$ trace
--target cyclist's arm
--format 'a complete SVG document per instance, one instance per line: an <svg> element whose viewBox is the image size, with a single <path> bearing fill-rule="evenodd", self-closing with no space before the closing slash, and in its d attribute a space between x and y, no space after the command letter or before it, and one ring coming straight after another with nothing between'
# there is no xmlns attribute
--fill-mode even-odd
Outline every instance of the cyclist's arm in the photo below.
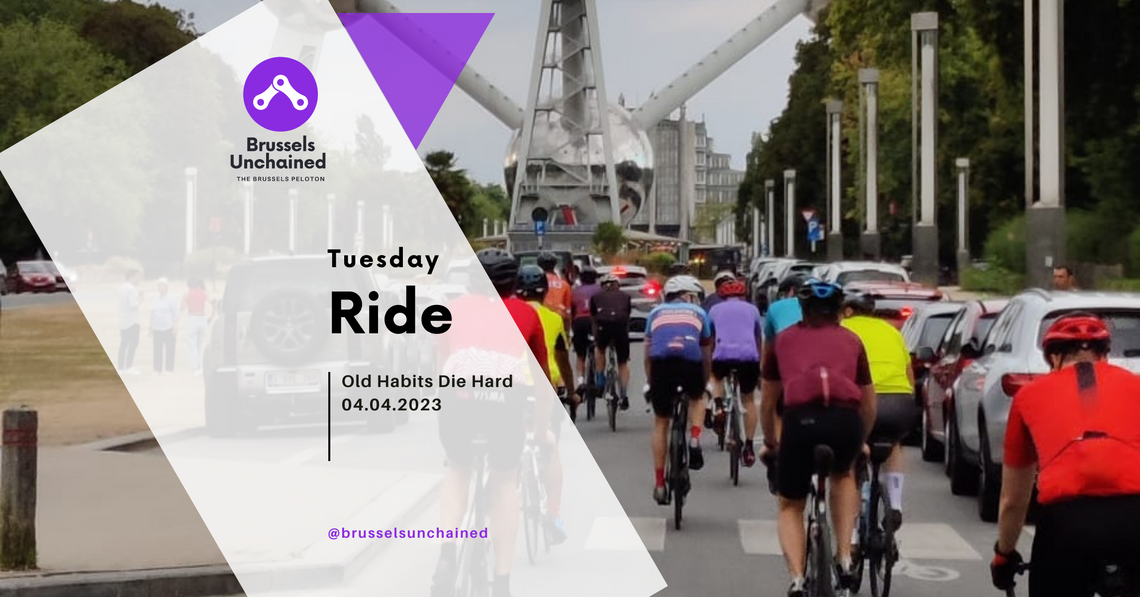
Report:
<svg viewBox="0 0 1140 597"><path fill-rule="evenodd" d="M877 412L877 397L874 387L868 359L865 350L860 346L856 371L856 383L861 387L863 395L860 405L860 412L864 427L864 442L867 442L873 430Z"/></svg>
<svg viewBox="0 0 1140 597"><path fill-rule="evenodd" d="M561 374L563 385L571 392L573 388L568 380L573 380L574 378L569 355L569 351L564 336L560 335L555 345L555 361Z"/></svg>
<svg viewBox="0 0 1140 597"><path fill-rule="evenodd" d="M776 424L777 414L777 405L782 393L782 382L780 376L778 362L770 342L765 347L764 360L762 365L761 404L760 418L765 444L770 446L780 442Z"/></svg>
<svg viewBox="0 0 1140 597"><path fill-rule="evenodd" d="M714 344L713 332L711 320L707 315L703 315L704 325L701 336L704 382L707 386L711 377L711 363L712 351Z"/></svg>
<svg viewBox="0 0 1140 597"><path fill-rule="evenodd" d="M1021 414L1020 401L1015 398L1010 410L1006 432L1001 495L999 505L999 527L998 548L1004 553L1009 553L1016 548L1017 541L1021 534L1032 496L1037 458L1036 451Z"/></svg>

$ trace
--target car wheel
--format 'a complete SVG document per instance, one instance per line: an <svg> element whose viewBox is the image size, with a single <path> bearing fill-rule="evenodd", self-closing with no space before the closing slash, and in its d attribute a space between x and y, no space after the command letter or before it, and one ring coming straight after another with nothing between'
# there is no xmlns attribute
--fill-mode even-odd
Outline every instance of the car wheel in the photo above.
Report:
<svg viewBox="0 0 1140 597"><path fill-rule="evenodd" d="M922 412L921 435L921 447L922 457L925 462L942 462L944 457L944 446L933 438L930 432L930 424L928 411L925 407Z"/></svg>
<svg viewBox="0 0 1140 597"><path fill-rule="evenodd" d="M967 463L963 457L954 408L950 409L948 419L948 462L947 466L950 479L951 494L959 496L972 496L977 494L979 481L979 470Z"/></svg>
<svg viewBox="0 0 1140 597"><path fill-rule="evenodd" d="M980 486L978 493L978 513L982 521L991 523L997 522L1001 487L1001 467L992 463L990 448L984 418L979 415L980 459L981 463Z"/></svg>
<svg viewBox="0 0 1140 597"><path fill-rule="evenodd" d="M297 289L284 289L269 295L254 308L250 321L249 334L256 348L268 359L279 364L292 367L307 363L321 350L327 339L324 307L308 292Z"/></svg>

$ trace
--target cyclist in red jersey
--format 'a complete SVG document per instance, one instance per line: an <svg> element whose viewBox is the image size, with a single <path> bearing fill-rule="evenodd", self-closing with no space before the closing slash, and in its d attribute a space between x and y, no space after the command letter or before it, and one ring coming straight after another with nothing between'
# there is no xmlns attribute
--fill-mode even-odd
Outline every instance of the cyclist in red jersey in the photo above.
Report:
<svg viewBox="0 0 1140 597"><path fill-rule="evenodd" d="M525 419L526 391L517 384L510 388L451 388L441 391L444 403L439 415L439 434L447 459L447 469L440 493L440 528L460 527L467 508L474 449L471 442L480 437L488 442L487 456L491 473L488 488L490 533L495 559L491 597L509 597L510 574L519 522L518 485L517 471L526 439ZM548 356L541 321L535 309L515 296L519 264L511 254L499 249L484 249L477 254L499 297L471 295L461 297L448 305L453 319L451 330L441 338L443 374L467 378L470 384L472 376L512 376L514 380L523 380L522 372L527 365L525 346L530 348L545 378L549 381ZM444 539L433 582L432 597L451 597L454 593L458 571L455 540ZM552 410L549 400L536 400L532 430L539 441L548 446L555 442L550 427ZM517 336L504 332L513 320L526 344L520 344ZM505 307L510 318L503 317L498 305Z"/></svg>
<svg viewBox="0 0 1140 597"><path fill-rule="evenodd" d="M1095 315L1078 313L1062 316L1049 328L1043 339L1043 352L1053 372L1026 385L1013 399L1007 425L999 519L999 535L991 568L994 586L1002 590L1011 589L1022 559L1016 548L1030 503L1036 476L1041 510L1033 543L1029 584L1029 597L1092 597L1094 584L1107 565L1117 565L1128 585L1121 595L1140 594L1140 413L1140 377L1107 362L1112 337L1104 321Z"/></svg>

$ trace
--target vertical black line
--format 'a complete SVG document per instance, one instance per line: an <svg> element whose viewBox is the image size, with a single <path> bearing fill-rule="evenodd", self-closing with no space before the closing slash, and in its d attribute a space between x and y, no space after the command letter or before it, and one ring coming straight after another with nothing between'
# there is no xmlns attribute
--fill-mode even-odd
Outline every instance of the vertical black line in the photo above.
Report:
<svg viewBox="0 0 1140 597"><path fill-rule="evenodd" d="M328 426L327 424L328 432L328 461L331 462L331 370L328 374Z"/></svg>

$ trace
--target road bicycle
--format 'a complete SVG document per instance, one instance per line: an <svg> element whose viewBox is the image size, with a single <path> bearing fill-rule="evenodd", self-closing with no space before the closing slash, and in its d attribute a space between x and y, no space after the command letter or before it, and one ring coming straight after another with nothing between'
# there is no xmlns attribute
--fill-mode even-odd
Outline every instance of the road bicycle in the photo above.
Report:
<svg viewBox="0 0 1140 597"><path fill-rule="evenodd" d="M724 428L718 429L718 440L719 446L722 451L727 448L729 455L730 478L734 486L739 486L739 475L745 438L744 440L742 413L743 407L740 397L739 386L737 382L735 371L731 371L725 382L725 389L724 406L726 410L726 418Z"/></svg>
<svg viewBox="0 0 1140 597"><path fill-rule="evenodd" d="M475 536L462 540L457 550L459 556L457 569L459 572L454 597L488 597L490 593L490 567L492 560L490 556L492 547L489 538L485 539ZM487 516L488 451L489 443L485 437L479 437L472 442L472 450L474 454L473 475L474 490L467 515L461 528L474 529L486 526Z"/></svg>
<svg viewBox="0 0 1140 597"><path fill-rule="evenodd" d="M853 559L853 581L852 592L858 592L861 587L865 570L870 572L869 580L872 597L889 597L894 565L900 560L894 525L886 523L891 510L887 494L880 477L881 467L892 454L893 444L886 442L876 442L870 446L869 477L867 460L861 455L857 468L857 482L861 488L863 483L869 483L869 492L864 498L861 514L857 521L858 550Z"/></svg>
<svg viewBox="0 0 1140 597"><path fill-rule="evenodd" d="M666 479L668 500L674 505L674 522L676 531L681 529L684 503L691 488L688 463L688 442L689 400L680 386L675 391L666 465Z"/></svg>
<svg viewBox="0 0 1140 597"><path fill-rule="evenodd" d="M835 597L835 585L833 575L835 569L832 536L827 495L827 481L830 475L835 454L827 445L817 445L814 450L815 474L809 496L808 529L805 563L805 586L808 597Z"/></svg>
<svg viewBox="0 0 1140 597"><path fill-rule="evenodd" d="M543 530L548 517L546 490L542 481L543 455L533 432L528 432L520 469L520 503L523 519L523 527L528 561L533 565L538 555L540 545L547 554L550 550L550 538Z"/></svg>
<svg viewBox="0 0 1140 597"><path fill-rule="evenodd" d="M1114 563L1106 563L1101 567L1093 586L1095 595L1102 597L1128 597L1140 594L1140 580L1132 579L1122 567ZM1031 565L1028 561L1018 566L1017 575L1029 573ZM1015 586L1006 590L1007 597L1016 597Z"/></svg>
<svg viewBox="0 0 1140 597"><path fill-rule="evenodd" d="M597 395L596 380L595 346L592 336L588 342L586 363L584 375L585 382L584 395L586 406L586 415L587 421L592 420L596 413L596 399Z"/></svg>
<svg viewBox="0 0 1140 597"><path fill-rule="evenodd" d="M605 382L603 393L605 398L609 423L612 432L616 432L616 419L620 398L618 390L618 368L616 352L615 348L611 346L606 349L606 367L604 376Z"/></svg>

